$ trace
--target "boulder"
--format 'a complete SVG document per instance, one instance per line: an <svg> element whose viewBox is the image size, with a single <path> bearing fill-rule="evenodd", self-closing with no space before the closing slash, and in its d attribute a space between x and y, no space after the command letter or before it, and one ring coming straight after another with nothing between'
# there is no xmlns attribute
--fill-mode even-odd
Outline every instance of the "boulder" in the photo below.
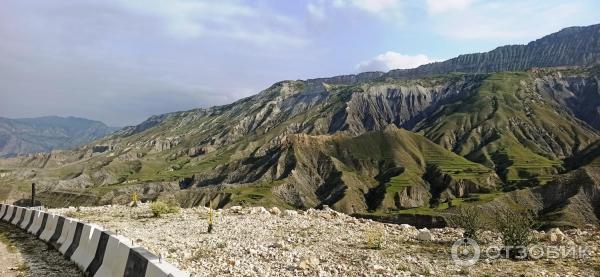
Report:
<svg viewBox="0 0 600 277"><path fill-rule="evenodd" d="M427 229L421 229L417 235L417 239L421 241L431 241L433 240L433 236L431 232Z"/></svg>
<svg viewBox="0 0 600 277"><path fill-rule="evenodd" d="M318 258L314 257L311 257L304 259L298 264L298 268L302 270L307 270L311 268L315 268L320 264L320 260Z"/></svg>
<svg viewBox="0 0 600 277"><path fill-rule="evenodd" d="M564 242L566 239L566 235L558 228L551 228L547 233L546 237L549 242L558 243Z"/></svg>
<svg viewBox="0 0 600 277"><path fill-rule="evenodd" d="M252 207L251 210L250 214L269 214L269 212L263 207Z"/></svg>
<svg viewBox="0 0 600 277"><path fill-rule="evenodd" d="M298 215L298 212L294 210L284 210L283 212L283 216L288 217L294 217Z"/></svg>
<svg viewBox="0 0 600 277"><path fill-rule="evenodd" d="M282 212L281 211L278 207L271 207L273 208L269 209L269 212L274 215L278 215L277 216L281 215Z"/></svg>
<svg viewBox="0 0 600 277"><path fill-rule="evenodd" d="M234 206L230 207L230 210L234 213L240 213L242 211L243 207L241 206Z"/></svg>

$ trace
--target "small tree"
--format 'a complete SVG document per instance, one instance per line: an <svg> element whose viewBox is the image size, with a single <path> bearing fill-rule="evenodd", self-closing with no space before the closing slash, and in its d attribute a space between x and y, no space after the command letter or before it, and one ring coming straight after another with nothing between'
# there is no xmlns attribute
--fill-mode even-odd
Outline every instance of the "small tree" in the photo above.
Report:
<svg viewBox="0 0 600 277"><path fill-rule="evenodd" d="M531 232L535 225L534 213L529 210L514 208L499 208L495 214L495 229L501 234L504 246L504 251L510 259L524 259L528 246L532 243Z"/></svg>
<svg viewBox="0 0 600 277"><path fill-rule="evenodd" d="M485 226L485 222L482 216L482 211L474 207L470 206L461 206L456 209L456 213L450 214L447 218L448 222L451 227L462 228L464 231L463 236L470 239L477 240L477 232Z"/></svg>

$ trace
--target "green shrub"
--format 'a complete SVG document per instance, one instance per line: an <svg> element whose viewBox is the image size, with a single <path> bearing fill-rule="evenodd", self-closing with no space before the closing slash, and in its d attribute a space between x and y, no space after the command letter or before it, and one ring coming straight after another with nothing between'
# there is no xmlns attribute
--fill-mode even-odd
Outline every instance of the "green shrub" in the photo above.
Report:
<svg viewBox="0 0 600 277"><path fill-rule="evenodd" d="M381 249L382 246L384 241L384 230L381 228L370 228L372 229L367 229L364 234L365 236L365 244L366 248L371 249Z"/></svg>
<svg viewBox="0 0 600 277"><path fill-rule="evenodd" d="M452 227L461 228L465 231L463 235L465 238L470 238L477 241L477 235L478 231L482 229L485 225L482 215L482 211L474 207L466 206L461 206L456 209L456 212L447 216L448 224Z"/></svg>
<svg viewBox="0 0 600 277"><path fill-rule="evenodd" d="M164 202L160 201L156 201L152 203L151 202L150 208L152 212L155 217L160 217L165 214L174 213L178 213L180 209L178 204L174 201L170 201Z"/></svg>
<svg viewBox="0 0 600 277"><path fill-rule="evenodd" d="M513 208L499 208L495 214L495 223L494 225L496 229L501 235L504 247L503 251L505 252L510 259L517 259L523 256L527 250L527 247L533 242L531 238L531 231L535 226L534 214L532 211Z"/></svg>

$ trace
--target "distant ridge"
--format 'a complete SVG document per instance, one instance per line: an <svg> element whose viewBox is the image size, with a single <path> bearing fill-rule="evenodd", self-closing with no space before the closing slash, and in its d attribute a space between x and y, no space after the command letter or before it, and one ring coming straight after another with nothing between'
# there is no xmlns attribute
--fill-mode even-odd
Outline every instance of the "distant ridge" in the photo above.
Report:
<svg viewBox="0 0 600 277"><path fill-rule="evenodd" d="M468 54L463 55L444 61L423 65L413 69L398 69L389 71L385 76L394 77L411 77L454 72L473 73L484 73L506 71L516 71L525 70L536 67L547 67L587 65L600 62L600 24L581 27L569 27L531 42L525 45L508 45L499 47L489 52Z"/></svg>
<svg viewBox="0 0 600 277"><path fill-rule="evenodd" d="M45 117L13 119L0 117L0 157L7 157L24 154L28 154L40 152L48 152L55 149L67 149L84 144L107 135L117 130L117 128L109 127L102 122L82 118L70 117L47 116Z"/></svg>

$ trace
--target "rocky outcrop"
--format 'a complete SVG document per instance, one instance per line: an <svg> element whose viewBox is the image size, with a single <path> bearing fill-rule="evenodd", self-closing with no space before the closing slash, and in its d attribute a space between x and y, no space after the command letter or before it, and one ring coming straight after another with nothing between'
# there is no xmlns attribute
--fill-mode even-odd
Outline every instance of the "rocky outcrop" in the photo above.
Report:
<svg viewBox="0 0 600 277"><path fill-rule="evenodd" d="M543 223L542 228L558 227L571 228L582 228L587 224L600 225L600 167L586 166L568 173L560 175L545 185L532 188L528 188L511 192L488 203L481 205L485 210L491 212L501 207L506 207L510 208L519 207L525 208L534 212L537 216L539 221Z"/></svg>
<svg viewBox="0 0 600 277"><path fill-rule="evenodd" d="M451 72L484 73L506 71L521 71L536 67L549 67L583 65L589 65L600 61L600 24L583 27L570 27L531 42L526 45L509 45L500 47L488 52L462 55L446 61L427 64L414 69L393 70L384 75L391 77L420 77L435 74L443 74Z"/></svg>
<svg viewBox="0 0 600 277"><path fill-rule="evenodd" d="M544 74L536 79L535 84L538 92L546 99L553 101L557 106L566 108L576 117L598 130L600 130L600 85L599 76L596 72L590 75L576 74L566 74L558 72L551 74Z"/></svg>

